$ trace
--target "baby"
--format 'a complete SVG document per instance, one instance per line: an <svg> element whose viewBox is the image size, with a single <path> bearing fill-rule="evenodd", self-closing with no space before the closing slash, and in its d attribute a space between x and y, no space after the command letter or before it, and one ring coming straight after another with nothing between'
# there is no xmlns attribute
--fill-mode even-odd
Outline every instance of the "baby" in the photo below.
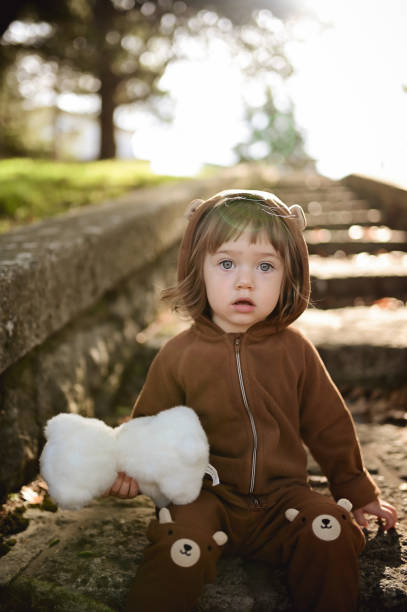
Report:
<svg viewBox="0 0 407 612"><path fill-rule="evenodd" d="M217 556L221 554L234 554L284 566L295 610L312 612L353 612L357 607L359 574L357 557L365 542L361 528L367 525L365 514L372 514L384 520L384 529L394 528L397 518L395 507L379 498L379 491L364 466L351 416L313 345L291 325L308 306L310 289L307 248L303 236L304 216L299 206L288 207L274 195L266 192L228 190L194 205L179 253L177 285L163 295L193 320L192 327L170 340L154 359L131 416L135 418L154 414L182 403L196 411L209 439L211 464L216 468L221 483L215 487L206 479L198 500L183 506L170 504L170 530L153 520L148 533L150 542L128 599L127 610L171 612L192 611L206 581L214 579ZM214 554L204 555L195 565L181 566L172 560L170 553L175 538L189 538L204 552L211 537L221 529L228 537L225 545L212 544ZM328 478L333 500L310 489L307 476L306 444ZM306 516L332 516L340 527L335 538L320 538L308 527ZM121 472L109 492L122 497L134 497L138 492L138 483ZM327 532L333 523L327 518L318 528Z"/></svg>

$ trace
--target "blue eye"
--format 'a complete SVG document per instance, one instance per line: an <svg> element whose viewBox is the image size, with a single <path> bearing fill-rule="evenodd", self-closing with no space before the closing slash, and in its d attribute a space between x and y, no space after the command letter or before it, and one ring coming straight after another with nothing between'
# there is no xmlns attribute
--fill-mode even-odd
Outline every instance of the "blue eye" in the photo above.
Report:
<svg viewBox="0 0 407 612"><path fill-rule="evenodd" d="M224 269L226 270L230 270L233 266L233 262L230 260L222 260L219 265Z"/></svg>
<svg viewBox="0 0 407 612"><path fill-rule="evenodd" d="M271 270L272 269L272 265L271 264L266 262L263 262L259 264L259 269L264 272L267 272Z"/></svg>

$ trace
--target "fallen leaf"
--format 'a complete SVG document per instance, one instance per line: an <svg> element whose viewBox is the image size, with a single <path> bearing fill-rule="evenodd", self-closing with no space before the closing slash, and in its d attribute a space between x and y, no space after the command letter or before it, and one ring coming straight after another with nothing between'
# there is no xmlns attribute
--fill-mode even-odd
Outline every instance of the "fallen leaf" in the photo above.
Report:
<svg viewBox="0 0 407 612"><path fill-rule="evenodd" d="M30 487L28 486L23 486L20 492L24 500L30 503L31 504L41 504L43 500L44 496L44 494L39 494Z"/></svg>

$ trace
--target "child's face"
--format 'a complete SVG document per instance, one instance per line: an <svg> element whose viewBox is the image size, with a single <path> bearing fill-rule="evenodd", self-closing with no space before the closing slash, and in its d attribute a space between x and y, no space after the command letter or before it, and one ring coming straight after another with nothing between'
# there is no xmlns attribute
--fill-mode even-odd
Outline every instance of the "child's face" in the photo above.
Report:
<svg viewBox="0 0 407 612"><path fill-rule="evenodd" d="M264 319L274 310L279 298L284 270L282 259L272 245L265 232L260 232L256 243L250 243L250 227L236 239L223 243L214 254L207 253L204 260L203 271L204 279L208 301L211 308L213 322L226 332L243 332L256 323Z"/></svg>

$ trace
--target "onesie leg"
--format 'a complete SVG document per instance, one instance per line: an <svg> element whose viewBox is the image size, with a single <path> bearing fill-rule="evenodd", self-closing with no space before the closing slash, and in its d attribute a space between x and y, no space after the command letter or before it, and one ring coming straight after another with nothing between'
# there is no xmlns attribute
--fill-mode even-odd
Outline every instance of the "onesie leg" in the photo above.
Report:
<svg viewBox="0 0 407 612"><path fill-rule="evenodd" d="M263 513L258 513L259 519L249 544L248 556L284 566L287 572L288 584L296 612L356 612L359 586L359 574L358 555L364 547L365 539L361 530L353 521L347 509L333 500L304 487L296 487L283 493Z"/></svg>
<svg viewBox="0 0 407 612"><path fill-rule="evenodd" d="M291 523L290 528L285 529L287 540L284 550L285 562L287 563L289 588L294 602L294 608L298 612L353 612L357 610L359 587L359 573L358 554L363 548L365 540L361 530L354 524L348 511L330 500L318 496L321 500L308 501L295 517L295 512L287 512Z"/></svg>
<svg viewBox="0 0 407 612"><path fill-rule="evenodd" d="M150 524L147 535L150 542L144 553L144 560L140 566L128 597L126 612L190 612L200 595L205 583L216 580L216 562L221 553L221 549L227 538L220 528L219 500L204 491L196 502L180 507L172 506L168 509L161 509L158 520L153 520ZM178 507L180 511L180 520L177 516Z"/></svg>

